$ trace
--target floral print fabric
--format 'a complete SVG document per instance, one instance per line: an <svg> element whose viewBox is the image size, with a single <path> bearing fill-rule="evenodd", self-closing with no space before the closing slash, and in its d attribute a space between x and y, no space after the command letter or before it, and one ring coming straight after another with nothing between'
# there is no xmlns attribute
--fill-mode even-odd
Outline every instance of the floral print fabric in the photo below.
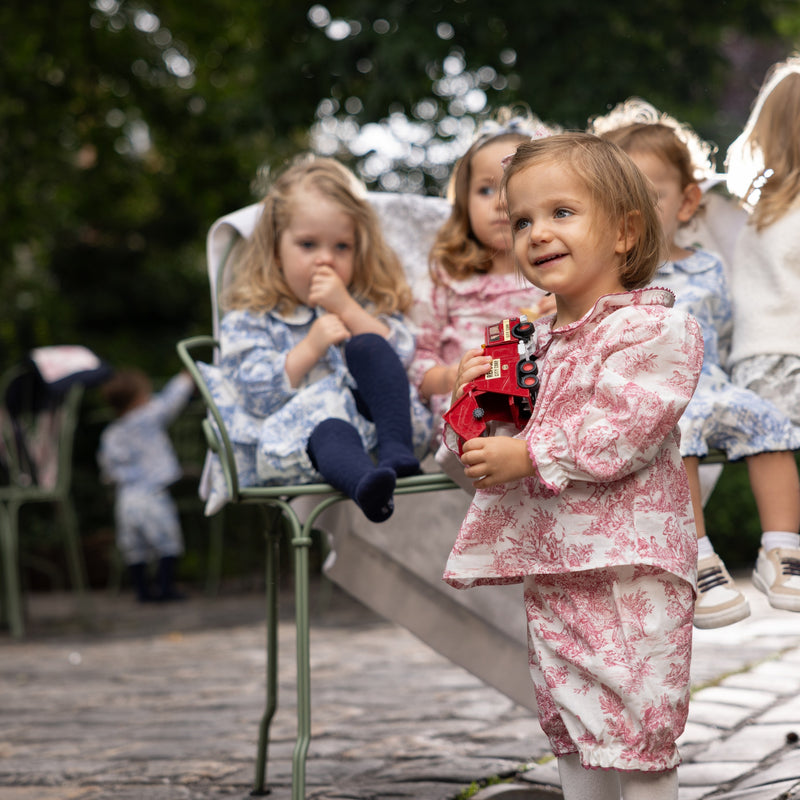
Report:
<svg viewBox="0 0 800 800"><path fill-rule="evenodd" d="M680 456L678 422L693 393L702 365L702 336L696 320L671 307L674 298L667 290L645 289L602 297L581 321L553 330L553 316L536 321L534 335L541 385L533 416L516 438L525 438L537 475L488 489L478 489L449 558L443 579L458 589L480 584L520 582L526 575L565 573L603 567L645 564L661 568L693 584L696 577L696 532L687 480ZM452 450L456 444L453 432L446 426L445 435Z"/></svg>
<svg viewBox="0 0 800 800"><path fill-rule="evenodd" d="M681 761L675 742L684 729L688 712L694 599L691 586L681 578L653 567L635 566L531 577L524 579L525 606L528 623L530 669L535 688L539 720L556 757L579 751L583 766L627 770L660 771L674 767Z"/></svg>
<svg viewBox="0 0 800 800"><path fill-rule="evenodd" d="M240 486L306 483L324 480L312 465L306 450L308 438L316 425L325 419L338 418L351 423L358 431L367 450L375 451L377 440L374 424L359 413L352 390L356 386L346 366L341 348L333 345L296 388L291 387L284 370L287 353L306 336L317 315L317 310L302 306L287 315L276 311L260 314L238 309L227 313L221 323L220 366L201 365L201 370L221 414L234 449ZM407 368L414 353L414 337L401 316L380 317L391 328L387 341ZM430 413L420 402L415 389L409 385L414 446L418 453L425 454L430 434ZM225 502L227 494L221 467L213 456L207 478L207 513L211 513Z"/></svg>
<svg viewBox="0 0 800 800"><path fill-rule="evenodd" d="M712 448L724 450L729 460L737 460L757 453L800 449L800 431L777 406L752 391L734 384L722 366L727 357L732 333L732 305L722 264L716 255L697 249L683 260L665 263L658 272L654 282L671 290L676 296L675 306L694 316L701 326L705 349L702 372L694 394L680 421L682 455L703 457Z"/></svg>
<svg viewBox="0 0 800 800"><path fill-rule="evenodd" d="M520 315L537 304L544 293L517 274L477 274L464 280L455 280L440 268L436 268L438 282L429 279L416 285L414 291L417 298L411 316L416 326L417 350L409 373L413 384L419 386L428 370L436 366L447 366L458 363L466 350L484 344L485 328L503 318ZM451 394L433 395L429 403L433 416L433 442L438 447L443 427L442 415L450 406Z"/></svg>
<svg viewBox="0 0 800 800"><path fill-rule="evenodd" d="M741 386L771 402L797 426L800 426L800 357L793 355L759 355L744 359L734 366L731 373L731 379L735 385Z"/></svg>

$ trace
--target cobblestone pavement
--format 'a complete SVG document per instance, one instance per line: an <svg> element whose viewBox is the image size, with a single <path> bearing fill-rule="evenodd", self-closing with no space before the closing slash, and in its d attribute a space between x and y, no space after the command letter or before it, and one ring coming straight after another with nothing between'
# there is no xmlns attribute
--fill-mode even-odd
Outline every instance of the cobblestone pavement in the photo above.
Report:
<svg viewBox="0 0 800 800"><path fill-rule="evenodd" d="M216 599L195 595L182 604L140 606L127 594L93 596L94 630L82 631L73 621L71 596L43 594L29 598L29 636L19 643L0 632L0 800L200 800L248 796L252 786L258 725L264 702L265 643L262 594L225 589ZM323 580L312 594L312 737L307 766L307 798L350 800L454 800L470 789L501 778L508 782L479 789L474 800L540 800L559 797L557 773L541 731L529 712L442 657L406 631L384 621ZM800 616L770 609L764 598L742 579L753 610L752 618L724 629L695 632L694 690L688 727L683 736L680 800L774 800L800 797ZM289 799L295 706L291 597L284 603L279 636L280 703L273 725L267 777L275 800Z"/></svg>

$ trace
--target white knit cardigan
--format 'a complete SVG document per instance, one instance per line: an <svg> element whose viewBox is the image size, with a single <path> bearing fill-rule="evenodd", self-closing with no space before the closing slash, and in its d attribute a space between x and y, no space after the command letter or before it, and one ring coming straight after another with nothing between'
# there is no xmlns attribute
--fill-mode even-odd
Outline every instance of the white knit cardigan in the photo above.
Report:
<svg viewBox="0 0 800 800"><path fill-rule="evenodd" d="M759 233L753 224L746 224L738 236L731 265L730 286L733 303L733 336L729 362L729 368L747 358L760 355L792 355L800 357L800 206L791 210Z"/></svg>

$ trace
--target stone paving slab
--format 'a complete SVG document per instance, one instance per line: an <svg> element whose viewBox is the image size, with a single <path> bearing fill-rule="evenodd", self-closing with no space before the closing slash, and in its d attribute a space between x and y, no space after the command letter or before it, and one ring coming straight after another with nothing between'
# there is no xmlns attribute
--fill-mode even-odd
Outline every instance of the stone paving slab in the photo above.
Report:
<svg viewBox="0 0 800 800"><path fill-rule="evenodd" d="M0 800L209 800L249 796L253 778L258 724L264 701L265 642L262 595L258 591L202 597L167 606L138 606L128 595L95 597L95 630L82 632L70 619L71 603L56 595L30 598L30 638L17 643L0 632ZM532 713L441 656L405 630L383 620L326 584L312 594L312 736L307 769L307 798L318 800L456 800L466 789L498 776L510 783L481 789L474 799L536 800L559 797L557 768ZM800 753L794 740L800 728L800 616L770 610L763 597L743 583L754 613L749 620L718 631L696 631L692 674L696 697L681 745L686 763L679 770L682 800L771 800L800 798ZM279 631L279 707L273 724L268 775L274 800L290 799L291 759L295 730L294 628L288 596Z"/></svg>

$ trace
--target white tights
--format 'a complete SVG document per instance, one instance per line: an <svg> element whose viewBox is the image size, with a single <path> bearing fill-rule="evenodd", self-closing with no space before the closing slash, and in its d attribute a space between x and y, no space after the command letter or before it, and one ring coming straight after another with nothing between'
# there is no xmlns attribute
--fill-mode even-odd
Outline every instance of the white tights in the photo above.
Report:
<svg viewBox="0 0 800 800"><path fill-rule="evenodd" d="M622 772L614 770L587 769L583 767L577 754L571 754L558 759L559 774L561 778L564 800L632 800L678 800L678 781L676 768L665 772Z"/></svg>

